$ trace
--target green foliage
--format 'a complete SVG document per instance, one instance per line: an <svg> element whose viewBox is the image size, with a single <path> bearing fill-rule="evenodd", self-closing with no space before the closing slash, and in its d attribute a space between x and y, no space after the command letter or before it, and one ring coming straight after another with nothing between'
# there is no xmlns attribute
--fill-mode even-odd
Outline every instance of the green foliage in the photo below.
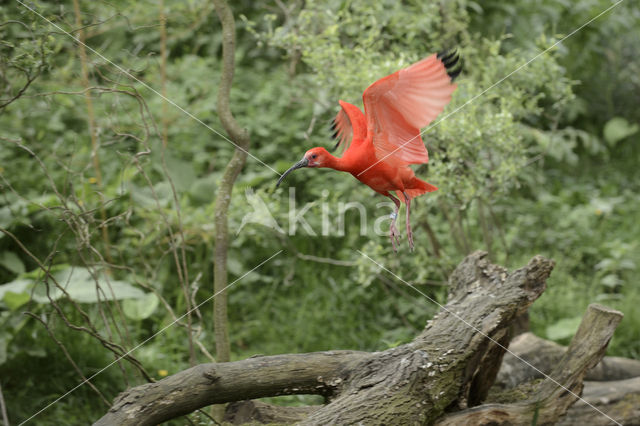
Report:
<svg viewBox="0 0 640 426"><path fill-rule="evenodd" d="M328 126L342 99L359 105L363 90L375 80L441 49L458 47L465 65L451 104L423 136L432 161L415 172L440 189L416 200L411 211L417 251L393 254L387 235L389 205L347 175L325 170L298 170L280 189L274 189L276 174L250 158L235 187L230 209L229 308L233 357L333 349L381 350L409 341L439 308L356 251L362 251L439 303L445 303L447 276L464 255L475 248L488 250L493 260L517 268L538 252L558 262L546 292L530 311L534 332L566 344L587 305L597 300L626 314L610 345L610 354L640 358L638 291L634 286L640 265L639 187L640 11L632 2L625 2L544 54L539 54L611 4L604 0L516 2L380 2L330 0L325 2L237 2L233 6L238 19L237 66L231 98L233 112L252 137L251 154L282 172L312 146L332 146ZM21 422L82 380L45 325L87 377L115 360L105 341L129 349L163 330L132 354L156 379L189 367L187 318L167 328L176 318L212 297L213 201L222 171L234 146L149 90L162 91L157 5L119 1L106 3L80 2L88 44L122 69L89 52L90 90L100 148L92 152L77 47L71 39L21 7L0 7L0 80L0 104L15 97L35 75L23 95L0 109L0 226L16 237L0 232L0 379L12 422ZM167 36L166 96L207 126L221 132L214 104L219 76L220 29L210 1L165 1ZM86 384L38 416L38 424L87 423L99 418L106 407ZM121 361L91 381L109 400L126 387L146 380L133 363ZM209 361L206 350L213 348L210 303L190 315L196 362ZM69 31L74 12L71 3L38 2L34 7ZM279 226L242 222L258 197ZM311 233L302 226L289 236L292 206L305 209ZM359 202L367 215L368 233L361 236L361 214L347 202ZM250 274L244 274L284 247L284 252ZM67 290L57 289L35 259ZM371 232L377 219L384 235ZM93 158L100 159L100 183ZM122 68L146 83L131 80Z"/></svg>
<svg viewBox="0 0 640 426"><path fill-rule="evenodd" d="M0 302L9 294L22 294L27 296L27 300L31 299L39 303L48 303L65 297L81 303L95 303L102 300L140 299L146 296L144 292L128 283L123 281L113 280L103 274L95 276L88 269L80 267L69 267L65 265L56 265L57 271L52 274L51 279L55 285L46 279L44 285L38 285L41 280L42 271L36 270L24 275L9 283L0 285Z"/></svg>
<svg viewBox="0 0 640 426"><path fill-rule="evenodd" d="M614 117L605 124L603 131L604 137L609 145L614 145L621 140L633 135L637 133L640 128L638 124L631 125L628 121L620 117Z"/></svg>

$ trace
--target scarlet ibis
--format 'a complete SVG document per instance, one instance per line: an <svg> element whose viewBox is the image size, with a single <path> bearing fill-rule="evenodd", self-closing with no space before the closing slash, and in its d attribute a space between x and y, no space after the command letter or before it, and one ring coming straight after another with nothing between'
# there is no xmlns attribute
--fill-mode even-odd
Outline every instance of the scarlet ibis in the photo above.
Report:
<svg viewBox="0 0 640 426"><path fill-rule="evenodd" d="M410 207L412 199L427 192L436 191L436 187L417 178L409 165L428 163L428 153L420 134L420 129L430 124L443 110L450 101L456 86L453 81L461 71L458 60L459 56L455 51L433 54L370 85L363 93L364 113L356 106L340 100L341 109L332 122L333 137L338 140L334 150L340 147L344 150L341 158L337 158L322 147L316 147L307 151L302 159L286 171L279 179L277 185L292 171L305 167L323 167L348 172L378 193L390 198L397 208L391 213L390 238L395 252L399 239L396 221L402 200L406 205L406 231L410 249L413 250L414 245L410 222Z"/></svg>

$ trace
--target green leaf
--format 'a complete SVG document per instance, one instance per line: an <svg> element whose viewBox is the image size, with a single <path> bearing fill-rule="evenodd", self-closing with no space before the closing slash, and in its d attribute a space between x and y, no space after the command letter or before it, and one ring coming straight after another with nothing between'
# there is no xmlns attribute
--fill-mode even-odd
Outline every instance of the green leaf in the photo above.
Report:
<svg viewBox="0 0 640 426"><path fill-rule="evenodd" d="M198 206L199 205L210 203L214 200L216 192L218 176L212 173L207 176L203 178L200 178L194 181L189 190L189 194Z"/></svg>
<svg viewBox="0 0 640 426"><path fill-rule="evenodd" d="M147 187L140 187L133 185L130 188L131 196L135 204L141 207L148 208L152 208L156 206L156 202L153 196L152 190Z"/></svg>
<svg viewBox="0 0 640 426"><path fill-rule="evenodd" d="M0 300L4 300L4 296L9 292L16 293L26 293L29 289L33 282L32 280L25 279L21 278L5 284L0 285Z"/></svg>
<svg viewBox="0 0 640 426"><path fill-rule="evenodd" d="M619 141L636 133L640 130L640 126L637 124L631 124L625 119L621 117L614 117L605 124L603 132L605 140L612 146L616 144Z"/></svg>
<svg viewBox="0 0 640 426"><path fill-rule="evenodd" d="M576 317L568 318L564 318L551 325L548 326L546 330L547 338L554 340L559 340L564 339L570 337L574 335L581 321L582 317L578 316Z"/></svg>
<svg viewBox="0 0 640 426"><path fill-rule="evenodd" d="M167 166L167 170L175 186L176 190L180 192L187 191L191 186L197 177L192 163L165 154L165 159Z"/></svg>
<svg viewBox="0 0 640 426"><path fill-rule="evenodd" d="M14 253L10 251L4 251L0 253L0 264L7 269L15 274L21 274L25 272L25 267L23 263L18 256Z"/></svg>
<svg viewBox="0 0 640 426"><path fill-rule="evenodd" d="M124 281L115 280L106 278L103 274L99 274L96 280L92 277L90 271L82 267L70 267L54 274L56 280L65 290L73 300L83 303L95 303L99 300L118 300L144 297L145 293L141 290ZM40 303L49 303L44 284L37 286L33 296L34 300ZM51 299L56 300L64 296L64 292L58 288L53 283L49 283L49 295Z"/></svg>
<svg viewBox="0 0 640 426"><path fill-rule="evenodd" d="M612 288L614 288L620 285L623 281L615 274L609 274L602 277L601 282L602 285Z"/></svg>
<svg viewBox="0 0 640 426"><path fill-rule="evenodd" d="M13 217L10 208L6 206L1 208L0 209L0 227L7 228L9 228L13 221ZM0 233L0 239L6 235L4 233Z"/></svg>
<svg viewBox="0 0 640 426"><path fill-rule="evenodd" d="M230 256L227 261L227 266L229 273L233 274L234 275L241 275L245 272L245 268L241 261L238 258Z"/></svg>
<svg viewBox="0 0 640 426"><path fill-rule="evenodd" d="M4 364L6 362L7 358L7 349L9 338L10 338L8 334L4 333L0 336L0 365Z"/></svg>
<svg viewBox="0 0 640 426"><path fill-rule="evenodd" d="M151 316L156 309L159 303L158 297L153 293L148 293L141 298L135 299L128 299L123 301L123 311L128 318L135 320L142 320Z"/></svg>
<svg viewBox="0 0 640 426"><path fill-rule="evenodd" d="M14 310L18 309L18 308L26 303L31 299L29 293L24 292L20 293L16 293L9 291L4 294L3 300L9 309Z"/></svg>

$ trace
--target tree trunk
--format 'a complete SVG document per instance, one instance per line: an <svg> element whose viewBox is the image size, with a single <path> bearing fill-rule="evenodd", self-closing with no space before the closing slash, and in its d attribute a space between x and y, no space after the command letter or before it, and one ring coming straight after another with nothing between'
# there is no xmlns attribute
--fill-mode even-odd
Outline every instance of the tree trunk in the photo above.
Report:
<svg viewBox="0 0 640 426"><path fill-rule="evenodd" d="M228 284L227 271L228 233L228 210L235 181L246 161L250 140L247 130L240 127L236 121L230 109L229 100L230 92L234 74L235 56L235 23L233 15L226 1L222 0L214 0L215 9L222 26L223 66L218 95L217 106L218 115L225 129L236 147L233 155L226 168L218 189L215 204L214 219L215 223L214 276L214 330L216 346L216 358L218 362L225 362L230 360L230 354L228 330L227 297L226 288Z"/></svg>

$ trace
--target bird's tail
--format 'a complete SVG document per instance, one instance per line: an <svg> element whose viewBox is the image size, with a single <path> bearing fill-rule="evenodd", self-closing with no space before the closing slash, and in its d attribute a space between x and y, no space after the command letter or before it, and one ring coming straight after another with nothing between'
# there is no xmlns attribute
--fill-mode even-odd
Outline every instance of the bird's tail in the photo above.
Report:
<svg viewBox="0 0 640 426"><path fill-rule="evenodd" d="M432 192L437 190L437 187L419 179L414 177L411 182L409 188L405 188L405 192L409 197L411 199L428 192ZM396 191L397 195L400 200L404 201L404 196L401 191Z"/></svg>

